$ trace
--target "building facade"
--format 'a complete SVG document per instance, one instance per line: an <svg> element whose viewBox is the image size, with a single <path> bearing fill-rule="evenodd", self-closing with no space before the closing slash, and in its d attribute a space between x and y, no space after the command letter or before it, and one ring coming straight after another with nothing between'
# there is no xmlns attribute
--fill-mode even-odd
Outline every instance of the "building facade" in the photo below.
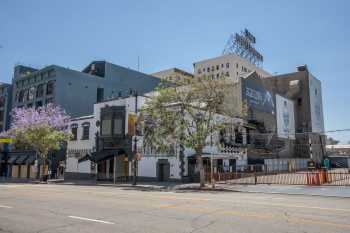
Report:
<svg viewBox="0 0 350 233"><path fill-rule="evenodd" d="M95 142L96 144L96 136L97 130L96 121L94 115L79 117L70 119L69 127L73 136L71 140L67 144L67 152L65 165L64 178L67 179L90 179L96 177L96 170L95 163L91 159L92 153L96 151Z"/></svg>
<svg viewBox="0 0 350 233"><path fill-rule="evenodd" d="M84 121L90 118L91 125L94 120L90 117L84 117L77 119L73 119L70 125L73 135L77 135L77 139L68 143L68 157L66 163L66 168L67 178L71 179L81 177L88 177L86 174L75 174L70 172L86 173L90 171L89 177L93 177L99 180L122 181L126 181L130 179L133 174L133 162L136 154L140 155L140 159L137 164L137 175L139 180L152 180L165 181L187 179L196 179L198 172L194 151L188 148L184 149L184 159L180 159L180 145L174 145L173 149L167 152L159 153L154 150L144 142L141 125L138 118L140 109L144 106L148 97L135 95L125 98L119 98L105 101L94 105L94 117L97 128L92 132L96 132L94 141L91 137L86 143L79 139L79 130ZM214 134L212 139L215 146L205 146L203 156L206 170L210 169L211 155L214 159L214 172L226 172L246 169L247 161L245 129L243 120L237 118L229 119L222 116L217 117L221 120L228 120L231 126ZM90 152L91 148L95 148L89 156L84 155ZM82 149L83 153L77 152L74 148ZM92 161L88 164L85 160L88 157ZM85 170L86 166L92 169ZM92 145L93 141L97 144ZM84 167L80 163L84 163Z"/></svg>
<svg viewBox="0 0 350 233"><path fill-rule="evenodd" d="M260 77L265 77L272 76L268 72L252 64L245 59L233 54L229 54L218 57L196 62L193 64L194 70L194 77L200 77L205 76L210 77L213 79L222 77L226 77L231 80L236 82L240 77L245 75L255 70Z"/></svg>
<svg viewBox="0 0 350 233"><path fill-rule="evenodd" d="M0 132L5 131L9 128L10 124L10 116L12 100L12 84L0 83Z"/></svg>
<svg viewBox="0 0 350 233"><path fill-rule="evenodd" d="M123 96L127 96L132 91L142 94L153 90L158 84L160 80L152 76L113 64L103 61L94 61L81 71L82 72L54 65L51 65L39 70L22 66L16 66L15 69L13 83L13 96L12 107L28 107L41 106L48 103L53 103L62 107L66 110L69 115L75 117L92 114L93 110L93 104L112 97Z"/></svg>
<svg viewBox="0 0 350 233"><path fill-rule="evenodd" d="M160 81L158 78L123 67L103 61L94 61L81 71L73 70L55 65L51 65L39 70L29 67L19 65L15 67L14 73L12 93L12 103L9 109L19 107L39 107L49 103L52 103L61 107L73 118L86 115L91 115L94 111L93 107L94 103L101 102L108 98L128 96L132 93L142 94L154 90L158 85ZM50 172L56 176L61 174L66 148L50 153ZM10 166L14 165L6 161L22 161L18 160L21 149L18 148L9 153L5 161ZM24 150L22 154L25 155ZM6 99L11 100L11 98Z"/></svg>
<svg viewBox="0 0 350 233"><path fill-rule="evenodd" d="M174 82L179 81L182 79L190 79L194 78L193 74L190 73L177 68L173 68L165 70L164 70L157 72L151 74L151 75L170 82Z"/></svg>
<svg viewBox="0 0 350 233"><path fill-rule="evenodd" d="M308 157L314 160L320 164L325 154L325 135L323 111L322 90L321 82L310 73L306 65L297 67L297 72L296 72L263 78L263 83L275 93L285 96L294 101L295 122L296 140L296 144L295 148L297 156L302 157Z"/></svg>

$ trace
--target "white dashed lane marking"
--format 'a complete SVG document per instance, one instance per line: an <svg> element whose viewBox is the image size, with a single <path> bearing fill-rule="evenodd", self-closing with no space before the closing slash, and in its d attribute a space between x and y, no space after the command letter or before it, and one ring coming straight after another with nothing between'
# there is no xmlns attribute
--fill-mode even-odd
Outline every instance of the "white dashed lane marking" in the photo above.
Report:
<svg viewBox="0 0 350 233"><path fill-rule="evenodd" d="M80 220L89 221L100 223L114 225L115 223L107 221L104 221L96 219L92 219L83 217L75 216L67 216L70 218L76 219Z"/></svg>

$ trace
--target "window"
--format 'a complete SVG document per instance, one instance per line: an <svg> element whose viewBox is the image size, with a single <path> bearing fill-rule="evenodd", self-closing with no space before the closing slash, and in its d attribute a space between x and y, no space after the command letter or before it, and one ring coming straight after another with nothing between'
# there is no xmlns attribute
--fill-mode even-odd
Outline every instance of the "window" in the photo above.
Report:
<svg viewBox="0 0 350 233"><path fill-rule="evenodd" d="M315 96L317 96L317 89L315 89Z"/></svg>
<svg viewBox="0 0 350 233"><path fill-rule="evenodd" d="M215 69L213 65L211 68L211 71L214 71Z"/></svg>
<svg viewBox="0 0 350 233"><path fill-rule="evenodd" d="M4 107L5 103L5 97L4 96L0 96L0 107Z"/></svg>
<svg viewBox="0 0 350 233"><path fill-rule="evenodd" d="M219 70L219 65L216 65L216 70Z"/></svg>
<svg viewBox="0 0 350 233"><path fill-rule="evenodd" d="M122 135L123 133L123 120L121 118L118 118L114 119L114 134L117 135Z"/></svg>
<svg viewBox="0 0 350 233"><path fill-rule="evenodd" d="M72 135L73 135L71 140L73 141L77 140L77 133L78 125L76 124L72 124L71 127L71 131Z"/></svg>
<svg viewBox="0 0 350 233"><path fill-rule="evenodd" d="M30 87L28 96L28 100L33 100L34 99L35 91L35 87Z"/></svg>
<svg viewBox="0 0 350 233"><path fill-rule="evenodd" d="M216 76L218 80L220 75L220 74L218 73Z"/></svg>
<svg viewBox="0 0 350 233"><path fill-rule="evenodd" d="M103 119L101 123L101 135L111 135L112 123L111 125L112 121L111 119Z"/></svg>
<svg viewBox="0 0 350 233"><path fill-rule="evenodd" d="M55 81L52 80L48 82L47 85L46 94L48 95L52 95L54 92L54 87Z"/></svg>
<svg viewBox="0 0 350 233"><path fill-rule="evenodd" d="M224 64L221 64L221 68L224 68Z"/></svg>
<svg viewBox="0 0 350 233"><path fill-rule="evenodd" d="M236 67L238 70L238 63L236 63Z"/></svg>
<svg viewBox="0 0 350 233"><path fill-rule="evenodd" d="M97 103L100 102L102 102L104 98L104 88L97 88Z"/></svg>
<svg viewBox="0 0 350 233"><path fill-rule="evenodd" d="M228 71L226 73L227 78L228 77L230 76L230 75Z"/></svg>
<svg viewBox="0 0 350 233"><path fill-rule="evenodd" d="M207 72L210 72L210 67L208 67L207 70Z"/></svg>
<svg viewBox="0 0 350 233"><path fill-rule="evenodd" d="M27 103L27 108L32 108L33 107L33 103L29 103L28 105Z"/></svg>
<svg viewBox="0 0 350 233"><path fill-rule="evenodd" d="M30 90L26 89L24 91L24 101L28 101L29 99L29 91Z"/></svg>
<svg viewBox="0 0 350 233"><path fill-rule="evenodd" d="M229 68L230 64L228 63L226 63L226 68Z"/></svg>
<svg viewBox="0 0 350 233"><path fill-rule="evenodd" d="M205 72L205 68L203 68L203 72Z"/></svg>
<svg viewBox="0 0 350 233"><path fill-rule="evenodd" d="M82 140L87 140L89 139L90 123L88 122L84 122L82 125Z"/></svg>
<svg viewBox="0 0 350 233"><path fill-rule="evenodd" d="M44 92L44 85L43 84L39 84L37 87L36 93L36 97L39 98L43 96Z"/></svg>
<svg viewBox="0 0 350 233"><path fill-rule="evenodd" d="M4 117L4 111L2 109L0 112L0 121L3 121Z"/></svg>

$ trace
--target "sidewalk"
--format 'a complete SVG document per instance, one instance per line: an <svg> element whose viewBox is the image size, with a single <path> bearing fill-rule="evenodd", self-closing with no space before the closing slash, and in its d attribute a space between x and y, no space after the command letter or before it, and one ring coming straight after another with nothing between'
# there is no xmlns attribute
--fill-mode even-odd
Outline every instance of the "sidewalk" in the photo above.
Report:
<svg viewBox="0 0 350 233"><path fill-rule="evenodd" d="M263 184L253 185L235 185L219 184L216 186L228 190L242 192L262 193L277 194L303 195L318 196L331 197L335 197L350 198L350 186L316 186L294 185L267 185Z"/></svg>

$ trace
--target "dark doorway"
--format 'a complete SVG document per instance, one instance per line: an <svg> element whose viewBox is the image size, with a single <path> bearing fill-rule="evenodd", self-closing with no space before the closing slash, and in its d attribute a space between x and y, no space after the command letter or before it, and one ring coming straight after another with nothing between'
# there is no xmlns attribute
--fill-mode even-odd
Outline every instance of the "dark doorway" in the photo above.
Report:
<svg viewBox="0 0 350 233"><path fill-rule="evenodd" d="M162 181L168 181L170 177L170 165L168 161L169 160L163 159L159 159L157 163L157 175L158 181L164 182Z"/></svg>
<svg viewBox="0 0 350 233"><path fill-rule="evenodd" d="M223 166L223 160L222 159L218 159L217 162L217 172L223 172L224 171Z"/></svg>
<svg viewBox="0 0 350 233"><path fill-rule="evenodd" d="M235 172L236 170L236 160L234 159L230 159L229 162L230 171Z"/></svg>

